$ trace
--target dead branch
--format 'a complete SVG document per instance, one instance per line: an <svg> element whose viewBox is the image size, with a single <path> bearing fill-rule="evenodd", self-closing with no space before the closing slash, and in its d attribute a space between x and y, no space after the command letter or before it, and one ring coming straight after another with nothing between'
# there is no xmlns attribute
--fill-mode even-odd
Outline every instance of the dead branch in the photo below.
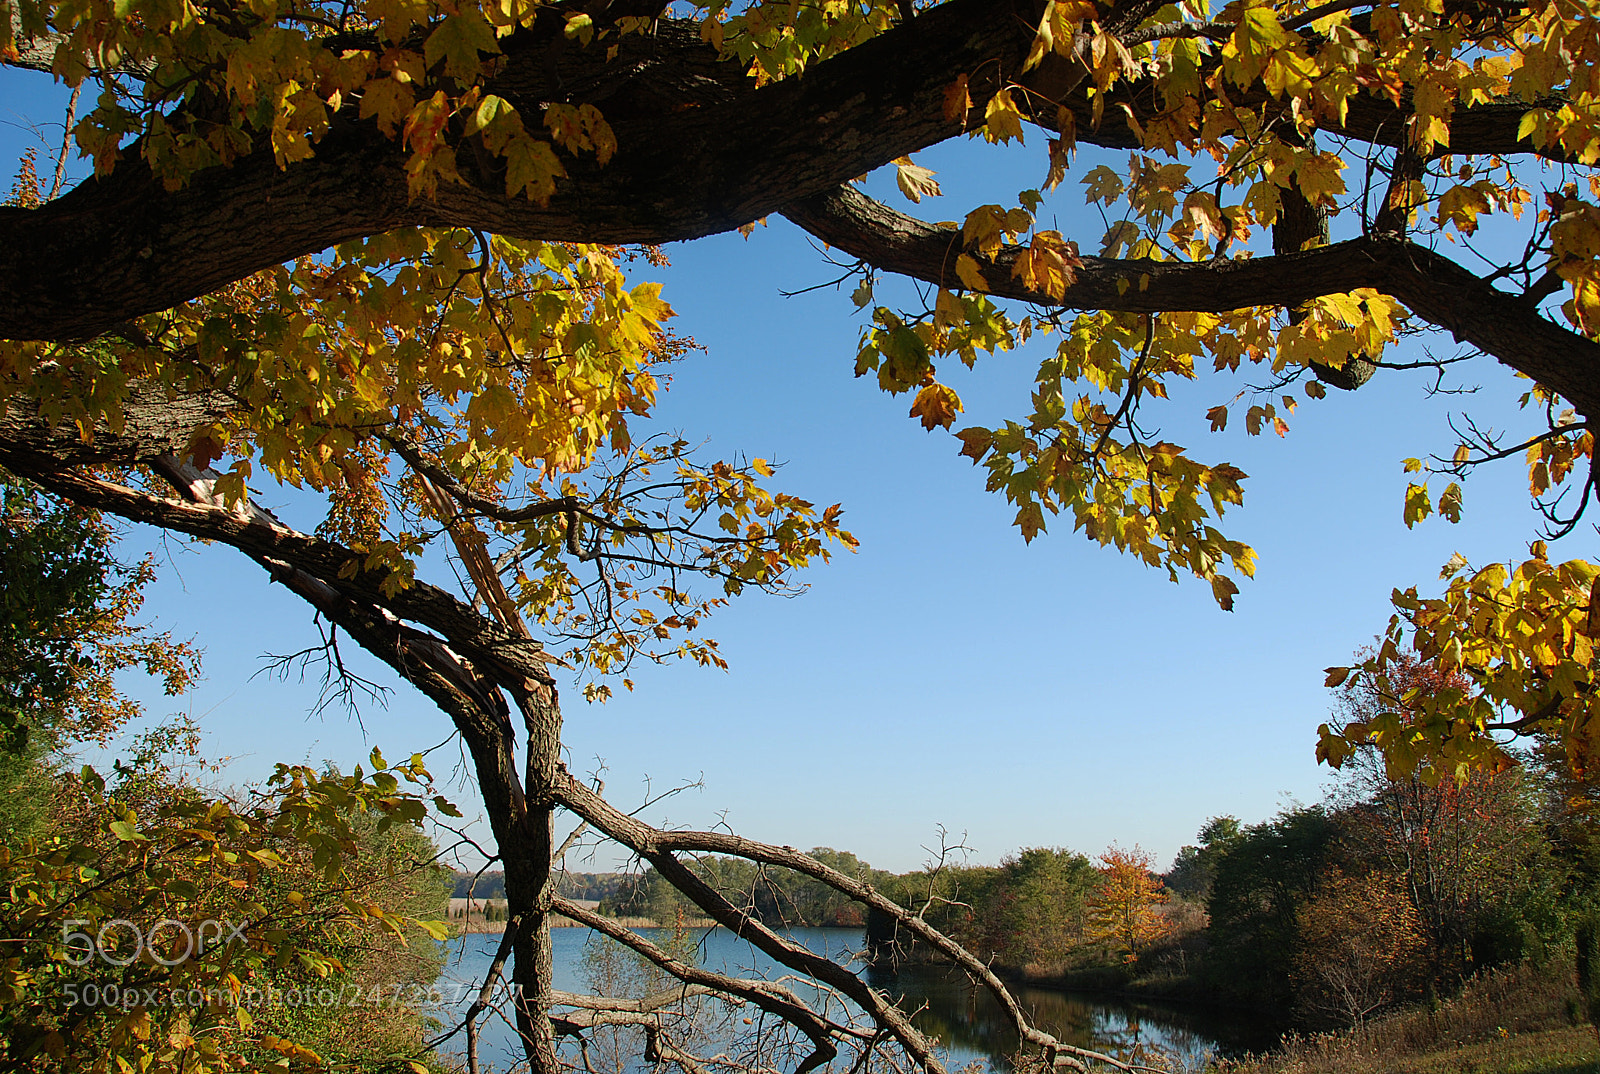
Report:
<svg viewBox="0 0 1600 1074"><path fill-rule="evenodd" d="M1090 1060L1125 1071L1134 1068L1102 1053L1067 1044L1033 1026L1012 994L988 966L915 914L893 902L862 881L847 876L790 847L778 847L723 833L660 830L621 813L570 776L556 790L562 804L655 866L666 879L719 922L788 967L809 974L838 989L894 1035L913 1058L937 1074L943 1070L923 1035L910 1025L904 1014L837 964L778 937L701 881L674 855L680 851L718 853L790 869L819 880L869 908L885 913L989 990L1009 1017L1023 1043L1041 1048L1051 1063L1085 1071Z"/></svg>

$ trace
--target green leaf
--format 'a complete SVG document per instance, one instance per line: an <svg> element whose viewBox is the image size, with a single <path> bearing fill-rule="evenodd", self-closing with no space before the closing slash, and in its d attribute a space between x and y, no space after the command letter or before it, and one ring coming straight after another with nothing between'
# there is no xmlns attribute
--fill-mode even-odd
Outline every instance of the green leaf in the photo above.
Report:
<svg viewBox="0 0 1600 1074"><path fill-rule="evenodd" d="M149 841L147 837L139 833L135 825L127 821L120 820L111 822L109 826L109 831L120 840L132 842L139 841Z"/></svg>
<svg viewBox="0 0 1600 1074"><path fill-rule="evenodd" d="M1432 513L1433 507L1428 494L1426 485L1409 484L1406 492L1403 513L1404 521L1409 529Z"/></svg>
<svg viewBox="0 0 1600 1074"><path fill-rule="evenodd" d="M490 93L482 99L467 122L464 133L469 136L488 127L503 115L516 116L516 110L505 99Z"/></svg>
<svg viewBox="0 0 1600 1074"><path fill-rule="evenodd" d="M442 921L414 919L415 924L435 940L444 941L449 939L451 933L448 924Z"/></svg>
<svg viewBox="0 0 1600 1074"><path fill-rule="evenodd" d="M1441 495L1438 500L1437 509L1438 513L1453 523L1459 523L1462 507L1462 490L1459 484L1452 482Z"/></svg>
<svg viewBox="0 0 1600 1074"><path fill-rule="evenodd" d="M449 15L428 37L424 46L424 57L427 67L431 68L443 61L443 74L468 82L476 80L481 72L480 53L494 54L500 51L491 25L480 14Z"/></svg>
<svg viewBox="0 0 1600 1074"><path fill-rule="evenodd" d="M1026 543L1030 543L1038 533L1042 532L1045 528L1042 510L1038 502L1030 500L1022 505L1013 522L1020 530Z"/></svg>
<svg viewBox="0 0 1600 1074"><path fill-rule="evenodd" d="M594 22L591 15L584 13L567 16L564 32L565 37L578 39L583 44L587 45L594 35Z"/></svg>

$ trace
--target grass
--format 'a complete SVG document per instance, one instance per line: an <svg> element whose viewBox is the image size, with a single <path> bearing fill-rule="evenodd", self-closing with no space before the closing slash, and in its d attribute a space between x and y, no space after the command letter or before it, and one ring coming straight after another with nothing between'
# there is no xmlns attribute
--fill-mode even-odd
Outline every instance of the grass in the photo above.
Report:
<svg viewBox="0 0 1600 1074"><path fill-rule="evenodd" d="M1389 1069L1395 1074L1595 1074L1600 1071L1600 1048L1592 1026L1566 1027L1513 1035L1497 1040L1450 1046L1399 1061Z"/></svg>
<svg viewBox="0 0 1600 1074"><path fill-rule="evenodd" d="M1432 1010L1406 1010L1346 1031L1288 1037L1280 1049L1266 1056L1219 1062L1213 1068L1220 1074L1600 1074L1600 1043L1592 1026L1574 1024L1577 998L1566 966L1538 970L1524 966L1484 973L1467 984L1461 994Z"/></svg>

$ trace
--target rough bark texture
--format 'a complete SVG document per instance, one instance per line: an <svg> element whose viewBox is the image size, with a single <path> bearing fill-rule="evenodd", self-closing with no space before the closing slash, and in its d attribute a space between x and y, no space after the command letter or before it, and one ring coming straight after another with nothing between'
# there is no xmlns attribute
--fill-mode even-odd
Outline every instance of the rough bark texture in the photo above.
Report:
<svg viewBox="0 0 1600 1074"><path fill-rule="evenodd" d="M571 96L571 86L602 107L617 136L619 151L603 169L587 159L565 161L569 174L547 206L503 195L503 179L490 175L468 184L441 184L436 200L408 198L402 150L372 125L343 116L309 160L280 170L266 151L195 176L179 191L167 191L132 152L113 172L37 209L0 208L0 337L58 339L91 336L135 315L165 309L258 270L354 238L408 225L467 226L519 238L655 244L725 231L774 212L795 197L820 192L962 130L943 116L943 91L955 71L1018 68L1037 16L990 0L954 0L917 18L915 27L884 35L790 80L755 89L737 63L720 65L692 28L667 22L655 37L628 37L615 64L604 64L604 47L563 50L564 67L549 71L549 39L531 30L508 40L506 70L490 88L535 116L541 101ZM981 109L984 79L972 86Z"/></svg>
<svg viewBox="0 0 1600 1074"><path fill-rule="evenodd" d="M57 464L80 465L141 461L185 450L193 429L219 421L233 408L233 401L220 393L177 393L149 383L137 382L130 385L121 429L113 430L102 423L90 426L91 436L86 437L68 420L49 427L41 419L37 401L22 395L10 398L0 414L0 442L7 450L36 453L51 458Z"/></svg>
<svg viewBox="0 0 1600 1074"><path fill-rule="evenodd" d="M167 191L129 148L118 168L37 209L0 208L0 336L18 339L73 339L91 336L138 315L165 309L264 268L350 239L408 225L465 226L528 239L663 244L739 227L964 130L943 113L943 92L957 74L970 73L974 123L1003 76L1017 78L1042 6L1034 0L952 0L797 77L756 89L737 63L719 63L691 24L662 19L652 36L627 36L609 64L602 46L582 49L541 24L505 40L505 68L488 87L533 116L550 100L588 101L601 107L618 136L619 151L604 169L587 159L565 161L570 174L547 205L504 196L501 175L462 156L464 184L442 184L435 199L408 197L403 152L347 106L310 160L280 169L266 150L193 176L181 190ZM1079 140L1117 148L1137 145L1115 102L1140 103L1151 91L1142 83L1120 84L1100 128L1092 126L1080 68L1053 56L1023 82L1079 114ZM1497 105L1459 110L1453 120L1453 152L1526 152L1515 137L1523 106ZM1401 115L1386 102L1364 97L1354 101L1343 133L1381 145L1400 137ZM1107 15L1112 30L1132 28L1151 5L1129 4ZM1054 107L1040 109L1039 122L1053 125Z"/></svg>

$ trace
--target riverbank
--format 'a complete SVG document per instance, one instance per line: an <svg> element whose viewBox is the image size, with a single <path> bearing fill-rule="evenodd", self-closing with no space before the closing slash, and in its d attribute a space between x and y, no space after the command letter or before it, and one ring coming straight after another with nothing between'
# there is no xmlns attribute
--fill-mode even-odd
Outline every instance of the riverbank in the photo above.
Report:
<svg viewBox="0 0 1600 1074"><path fill-rule="evenodd" d="M1271 1054L1216 1062L1211 1069L1219 1074L1447 1074L1591 1074L1600 1071L1600 1046L1594 1026L1581 1024L1576 992L1564 967L1538 969L1522 966L1484 973L1435 1010L1418 1009L1398 1012L1341 1032L1290 1036Z"/></svg>
<svg viewBox="0 0 1600 1074"><path fill-rule="evenodd" d="M450 923L458 934L499 934L504 931L506 922L503 915L492 919L477 915L470 917L453 918ZM610 919L623 926L630 928L649 928L658 927L654 919L640 917ZM550 920L550 928L578 928L585 927L583 923L552 913Z"/></svg>
<svg viewBox="0 0 1600 1074"><path fill-rule="evenodd" d="M1467 983L1459 994L1433 1009L1401 1009L1352 1029L1322 1033L1288 1033L1286 1020L1273 1031L1271 1013L1219 1002L1193 978L1173 975L1133 976L1120 967L1022 970L995 968L1004 979L1017 986L1117 998L1134 1005L1149 1002L1170 1010L1192 1009L1215 1017L1261 1023L1267 1041L1255 1054L1216 1061L1207 1069L1215 1074L1585 1074L1600 1074L1600 1038L1582 1015L1570 963L1537 968L1525 965L1492 970Z"/></svg>
<svg viewBox="0 0 1600 1074"><path fill-rule="evenodd" d="M1600 1069L1600 1049L1592 1028L1568 1026L1473 1043L1440 1045L1417 1054L1395 1057L1369 1054L1331 1058L1300 1055L1244 1064L1221 1061L1212 1068L1217 1074L1301 1074L1313 1070L1321 1074L1593 1074Z"/></svg>
<svg viewBox="0 0 1600 1074"><path fill-rule="evenodd" d="M1008 986L1101 997L1136 1005L1145 1003L1178 1010L1189 1010L1204 1016L1259 1028L1250 1034L1252 1038L1274 1041L1292 1029L1292 1024L1283 1013L1219 998L1218 991L1193 976L1160 972L1138 975L1119 965L1080 966L1069 970L1059 966L1018 968L995 964L990 967ZM925 965L939 966L944 964L929 960Z"/></svg>

